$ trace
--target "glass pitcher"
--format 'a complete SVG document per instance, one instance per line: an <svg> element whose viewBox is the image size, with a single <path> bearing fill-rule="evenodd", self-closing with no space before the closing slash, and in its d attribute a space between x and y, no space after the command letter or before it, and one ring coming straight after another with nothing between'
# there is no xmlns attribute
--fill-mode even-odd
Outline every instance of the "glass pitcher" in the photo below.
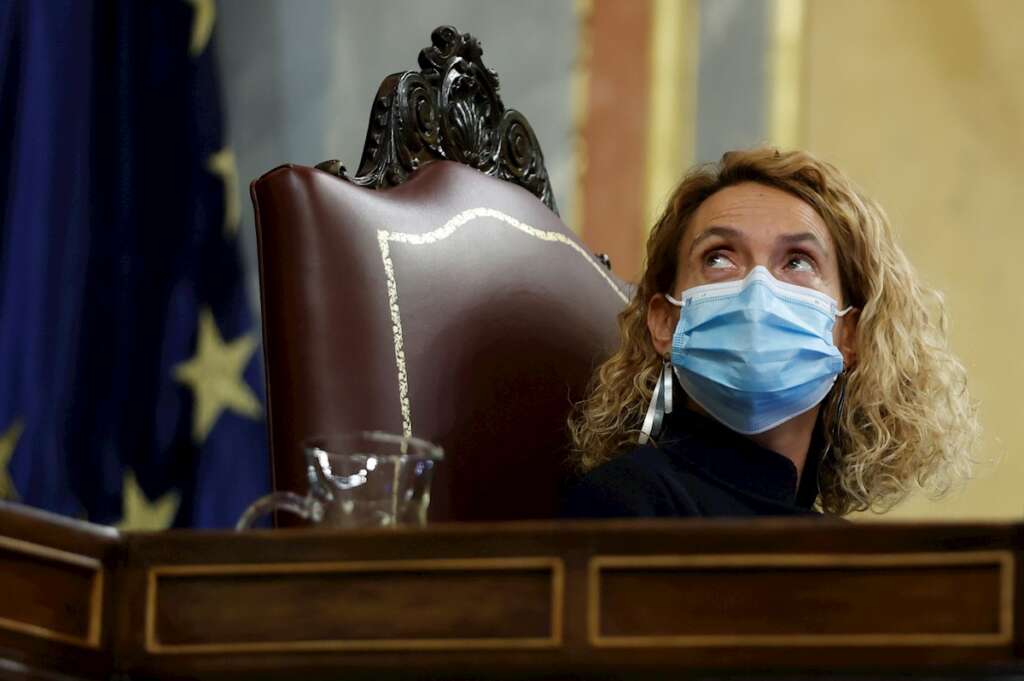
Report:
<svg viewBox="0 0 1024 681"><path fill-rule="evenodd" d="M261 516L276 511L284 511L296 514L315 525L340 528L414 526L425 526L430 497L430 486L435 465L443 459L443 449L422 439L379 432L360 432L313 439L304 444L308 489L305 496L290 492L276 492L261 498L248 507L237 523L236 530L248 529Z"/></svg>

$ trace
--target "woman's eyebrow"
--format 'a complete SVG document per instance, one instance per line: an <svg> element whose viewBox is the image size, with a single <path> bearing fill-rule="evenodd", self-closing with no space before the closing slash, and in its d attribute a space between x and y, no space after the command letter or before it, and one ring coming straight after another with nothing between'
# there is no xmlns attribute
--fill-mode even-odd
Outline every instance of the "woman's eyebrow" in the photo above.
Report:
<svg viewBox="0 0 1024 681"><path fill-rule="evenodd" d="M811 242L819 250L823 253L828 253L822 240L816 235L811 232L803 232L801 233L785 235L778 238L777 241L786 245L793 245Z"/></svg>
<svg viewBox="0 0 1024 681"><path fill-rule="evenodd" d="M691 255L700 242L712 236L719 236L725 238L732 238L743 239L744 235L741 231L735 228L726 226L712 226L698 234L692 242L689 250Z"/></svg>

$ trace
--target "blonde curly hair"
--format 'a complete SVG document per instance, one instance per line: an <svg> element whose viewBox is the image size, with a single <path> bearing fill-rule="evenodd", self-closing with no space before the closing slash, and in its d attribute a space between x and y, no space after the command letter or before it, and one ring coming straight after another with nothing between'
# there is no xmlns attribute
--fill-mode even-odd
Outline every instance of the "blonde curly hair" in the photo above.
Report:
<svg viewBox="0 0 1024 681"><path fill-rule="evenodd" d="M636 446L640 426L663 362L651 343L646 322L648 302L653 295L670 291L676 278L677 254L681 238L699 205L718 190L745 182L755 182L785 191L814 207L827 226L836 245L842 289L846 303L861 310L857 332L858 361L845 372L845 408L837 415L837 389L826 399L821 410L821 430L831 450L819 467L820 508L837 515L864 510L887 511L918 485L939 496L970 474L971 453L979 433L976 410L968 394L965 369L948 347L946 319L941 295L923 285L896 241L883 208L860 193L837 168L803 151L781 152L767 147L726 153L719 163L700 166L689 173L675 190L647 240L646 269L631 301L619 316L620 346L597 370L584 401L577 404L569 418L576 467L584 472Z"/></svg>

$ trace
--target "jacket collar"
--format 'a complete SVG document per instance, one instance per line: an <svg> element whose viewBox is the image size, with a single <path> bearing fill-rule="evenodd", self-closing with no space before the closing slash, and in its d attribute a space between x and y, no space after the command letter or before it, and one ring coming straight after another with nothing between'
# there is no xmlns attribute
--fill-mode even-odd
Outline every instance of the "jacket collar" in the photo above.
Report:
<svg viewBox="0 0 1024 681"><path fill-rule="evenodd" d="M666 419L665 429L658 440L659 446L674 456L684 460L718 482L752 496L806 509L812 508L818 496L817 476L822 452L822 439L816 427L799 487L796 466L790 459L772 450L759 446L748 438L731 430L713 419L679 405Z"/></svg>

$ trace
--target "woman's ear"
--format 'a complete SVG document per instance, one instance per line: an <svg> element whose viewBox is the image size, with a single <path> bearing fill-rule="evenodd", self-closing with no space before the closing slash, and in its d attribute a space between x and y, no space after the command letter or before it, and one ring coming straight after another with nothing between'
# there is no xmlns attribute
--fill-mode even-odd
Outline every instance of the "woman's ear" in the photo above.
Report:
<svg viewBox="0 0 1024 681"><path fill-rule="evenodd" d="M679 309L668 301L664 295L659 293L652 296L648 302L647 313L647 324L649 331L652 345L657 353L661 356L665 356L670 352L673 335L678 321Z"/></svg>
<svg viewBox="0 0 1024 681"><path fill-rule="evenodd" d="M841 317L836 329L835 344L843 356L845 368L852 368L856 364L858 355L857 348L857 331L860 314L860 309L851 309L848 313Z"/></svg>

